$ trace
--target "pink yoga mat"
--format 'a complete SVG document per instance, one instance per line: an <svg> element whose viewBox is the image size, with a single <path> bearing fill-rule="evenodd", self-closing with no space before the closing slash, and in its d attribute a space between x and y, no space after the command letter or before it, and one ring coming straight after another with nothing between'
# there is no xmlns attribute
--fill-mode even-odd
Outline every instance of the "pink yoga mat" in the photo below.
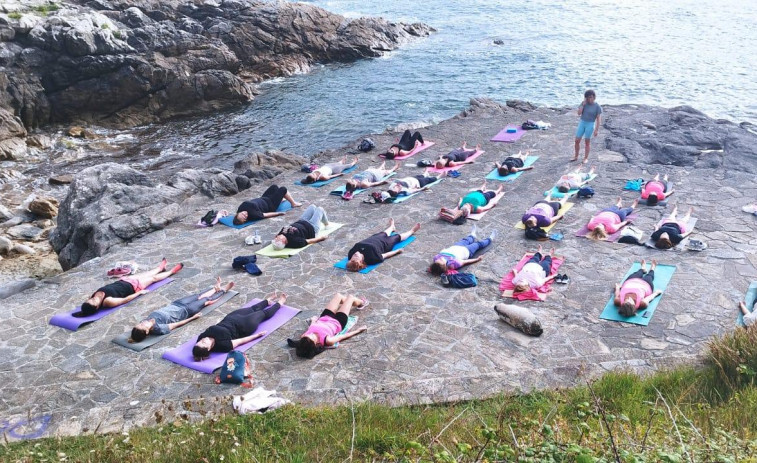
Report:
<svg viewBox="0 0 757 463"><path fill-rule="evenodd" d="M541 287L536 289L531 289L525 292L514 294L511 297L521 301L526 300L542 301L546 299L546 295L550 291L554 280L550 280ZM515 286L512 282L514 276L512 271L509 271L503 278L499 286L499 291L504 291L513 290ZM555 256L552 261L551 274L555 274L563 263L565 258ZM514 268L519 272L523 267L535 253L527 253Z"/></svg>
<svg viewBox="0 0 757 463"><path fill-rule="evenodd" d="M503 129L489 141L496 142L506 142L511 143L516 141L522 137L525 132L521 127L511 124ZM507 130L512 128L516 129L516 132L512 133L508 133Z"/></svg>
<svg viewBox="0 0 757 463"><path fill-rule="evenodd" d="M606 241L612 242L616 242L620 238L622 230L625 226L619 229L615 233L608 235ZM586 237L590 232L587 225L584 225L576 234L577 237ZM639 216L636 214L630 214L626 219L631 223Z"/></svg>
<svg viewBox="0 0 757 463"><path fill-rule="evenodd" d="M434 142L426 141L421 145L415 148L406 155L394 157L396 158L393 159L398 160L403 160L408 158L436 144ZM381 153L379 157L384 157Z"/></svg>
<svg viewBox="0 0 757 463"><path fill-rule="evenodd" d="M196 362L192 355L192 349L197 339L194 337L178 347L164 353L162 357L170 361L186 367L203 373L210 374L217 369L221 368L227 355L226 353L211 353L209 358L200 362ZM267 335L237 347L236 350L244 352L267 337L274 331L282 326L300 312L300 310L284 305L269 319L261 323L256 331L267 331ZM260 299L253 299L242 307L249 307L261 301Z"/></svg>
<svg viewBox="0 0 757 463"><path fill-rule="evenodd" d="M438 169L434 167L429 168L429 172L447 172L452 170L456 170L460 168L465 166L465 164L461 165L462 166L448 167ZM480 150L478 150L467 159L469 160L473 160L475 159L485 152L486 151Z"/></svg>

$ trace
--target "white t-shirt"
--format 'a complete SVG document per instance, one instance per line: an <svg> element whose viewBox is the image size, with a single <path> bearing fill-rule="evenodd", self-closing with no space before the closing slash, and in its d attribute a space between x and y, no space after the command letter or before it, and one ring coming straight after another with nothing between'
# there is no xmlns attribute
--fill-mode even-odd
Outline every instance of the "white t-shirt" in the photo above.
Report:
<svg viewBox="0 0 757 463"><path fill-rule="evenodd" d="M538 288L544 285L546 278L544 270L540 265L534 262L528 262L516 275L511 282L515 285L523 281L527 282L530 288Z"/></svg>
<svg viewBox="0 0 757 463"><path fill-rule="evenodd" d="M468 249L463 246L454 245L443 250L439 253L441 254L454 257L458 261L462 261L467 259L470 257L470 253Z"/></svg>

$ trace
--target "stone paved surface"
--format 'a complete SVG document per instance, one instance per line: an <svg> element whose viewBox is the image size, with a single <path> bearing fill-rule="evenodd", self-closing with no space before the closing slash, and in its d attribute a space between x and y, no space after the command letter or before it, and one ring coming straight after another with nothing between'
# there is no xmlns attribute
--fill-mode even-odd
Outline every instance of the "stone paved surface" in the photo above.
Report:
<svg viewBox="0 0 757 463"><path fill-rule="evenodd" d="M286 260L260 258L263 276L253 277L230 269L232 257L255 251L242 242L253 227L239 231L220 226L198 230L191 225L204 211L190 211L186 220L47 281L36 288L3 301L0 316L0 420L15 421L48 414L52 417L44 435L116 431L182 417L191 419L229 410L227 396L241 389L214 385L213 378L160 359L163 352L189 339L248 300L276 288L290 293L289 303L305 311L250 351L258 383L301 403L311 404L355 399L397 404L437 402L489 396L498 392L573 385L609 369L627 369L644 373L697 358L711 336L733 329L737 302L757 273L757 218L740 212L740 207L757 197L757 188L751 177L734 171L627 165L623 156L602 149L604 130L595 144L599 169L595 198L581 201L556 228L567 236L556 247L568 259L562 270L573 278L570 286L557 285L545 303L524 303L540 316L545 332L540 338L528 337L499 321L492 308L498 299L497 282L532 246L512 224L569 167L576 116L567 110L540 109L528 114L497 108L477 111L422 130L424 137L437 142L431 153L447 152L466 139L470 145L480 141L487 152L458 179L448 179L431 191L400 205L370 205L326 195L329 188L293 187L296 173L281 176L276 182L291 186L296 199L324 206L334 221L348 223L328 240ZM676 184L675 201L696 207L699 219L696 236L711 244L706 253L667 252L587 240L573 236L597 209L612 203L619 194L630 201L637 193L620 191L626 179L649 175L667 171ZM529 148L540 156L535 168L506 186L506 198L478 224L485 232L497 228L501 237L482 262L472 267L481 284L470 290L445 289L423 271L433 254L468 232L467 226L457 227L434 219L440 205L451 205L462 192L477 184L506 153ZM72 308L105 281L104 272L116 260L133 258L146 267L163 257L186 263L176 282L75 333L46 324L54 313ZM236 280L241 296L139 355L109 342L150 311L209 284L215 275ZM677 270L648 328L598 320L612 288L634 261L645 258L677 265ZM296 359L284 341L306 329L306 318L319 313L335 291L365 294L373 304L359 315L370 331L310 361ZM368 275L348 274L332 267L355 242L383 228L390 215L403 230L417 220L424 225L415 243ZM546 132L529 132L515 145L489 143L488 139L508 122L521 122L527 118L548 120L554 127ZM266 239L285 223L296 220L298 210L286 216L265 221L257 227ZM664 209L643 208L637 223L648 234ZM231 209L251 191L213 206ZM605 109L608 116L634 110L629 106ZM379 146L388 146L394 135L374 136ZM372 165L378 158L363 154L360 167ZM415 174L420 169L402 166L401 175ZM413 163L431 152L411 158Z"/></svg>

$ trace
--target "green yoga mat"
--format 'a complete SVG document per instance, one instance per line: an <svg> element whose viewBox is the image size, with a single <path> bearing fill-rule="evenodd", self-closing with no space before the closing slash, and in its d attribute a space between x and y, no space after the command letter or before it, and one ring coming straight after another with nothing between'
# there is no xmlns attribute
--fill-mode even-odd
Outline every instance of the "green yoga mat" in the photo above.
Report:
<svg viewBox="0 0 757 463"><path fill-rule="evenodd" d="M257 251L255 254L275 258L287 258L297 254L313 245L308 245L302 248L286 248L279 250L274 249L270 243L269 245ZM322 228L316 237L326 236L339 229L345 224L331 222L328 227Z"/></svg>
<svg viewBox="0 0 757 463"><path fill-rule="evenodd" d="M676 267L672 265L657 265L655 272L654 284L655 290L662 290L663 294L653 299L645 310L640 310L637 314L632 317L625 317L619 314L618 310L614 304L614 292L611 296L600 317L602 319L622 322L646 326L648 325L675 271ZM634 263L631 268L626 274L621 281L623 281L634 272L641 268L640 263Z"/></svg>
<svg viewBox="0 0 757 463"><path fill-rule="evenodd" d="M757 282L752 282L745 296L745 303L748 310L752 310L753 305L754 307L755 300L757 300ZM743 314L739 308L739 311L737 321L737 326L745 326L743 319Z"/></svg>
<svg viewBox="0 0 757 463"><path fill-rule="evenodd" d="M577 194L580 188L576 188L572 189L565 193L559 192L557 186L553 186L551 190L544 191L544 196L550 196L550 194L552 198L561 198L565 196L571 197ZM588 180L590 182L594 180L597 176L596 172L590 176ZM589 184L587 183L585 186Z"/></svg>

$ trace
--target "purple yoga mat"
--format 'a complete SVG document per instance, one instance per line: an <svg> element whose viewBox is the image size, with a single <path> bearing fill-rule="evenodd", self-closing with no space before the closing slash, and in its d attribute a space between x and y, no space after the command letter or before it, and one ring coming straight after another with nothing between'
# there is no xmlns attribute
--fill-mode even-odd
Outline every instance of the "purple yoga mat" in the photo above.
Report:
<svg viewBox="0 0 757 463"><path fill-rule="evenodd" d="M522 128L515 125L510 124L503 129L489 141L496 142L506 142L511 143L516 141L522 137L525 132ZM516 129L516 132L512 133L508 133L507 130L512 128Z"/></svg>
<svg viewBox="0 0 757 463"><path fill-rule="evenodd" d="M606 241L612 242L616 242L620 238L622 230L626 226L619 228L619 230L612 234L608 235ZM586 237L590 232L587 225L584 225L576 234L576 236L581 237ZM632 223L638 216L637 214L630 214L627 218L628 221Z"/></svg>
<svg viewBox="0 0 757 463"><path fill-rule="evenodd" d="M124 304L111 308L98 310L95 314L87 317L74 317L73 314L80 312L80 306L73 311L61 314L56 314L50 319L49 324L67 329L73 331L77 330L84 325L94 322L123 307L131 302L140 298L141 296L138 297ZM145 289L152 291L157 289L173 281L170 277L150 285Z"/></svg>
<svg viewBox="0 0 757 463"><path fill-rule="evenodd" d="M178 347L164 353L162 357L167 360L197 371L208 374L212 374L217 369L221 368L227 355L226 353L211 353L209 358L200 362L196 362L193 357L192 352L193 347L197 340L194 337ZM274 331L282 326L298 314L301 310L284 305L269 319L261 323L256 331L267 331L266 335L245 344L238 346L235 350L244 352L268 336ZM254 299L242 307L249 307L261 301L260 299Z"/></svg>

